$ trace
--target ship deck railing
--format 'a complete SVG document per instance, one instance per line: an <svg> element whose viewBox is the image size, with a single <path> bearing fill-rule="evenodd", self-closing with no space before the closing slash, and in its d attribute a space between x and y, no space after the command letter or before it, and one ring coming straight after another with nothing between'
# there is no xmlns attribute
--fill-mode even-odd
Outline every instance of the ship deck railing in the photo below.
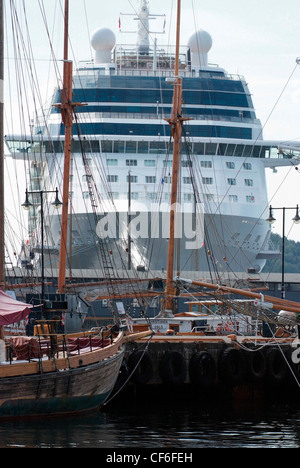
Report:
<svg viewBox="0 0 300 468"><path fill-rule="evenodd" d="M34 362L73 356L84 354L107 347L112 343L112 334L106 336L103 332L98 335L85 333L85 336L69 338L67 335L55 334L50 334L44 337L43 336L29 337L24 336L20 337L9 337L5 340L6 360L0 362L0 365L4 365L25 362Z"/></svg>
<svg viewBox="0 0 300 468"><path fill-rule="evenodd" d="M94 118L107 119L109 118L114 119L124 119L153 120L158 120L165 119L170 117L169 113L164 114L160 113L124 113L102 112L89 112L90 118L96 117ZM211 121L215 121L230 122L252 124L260 124L260 120L256 119L246 118L242 116L237 117L214 115L204 115L194 114L190 113L185 116L183 112L183 117L187 117L192 120Z"/></svg>

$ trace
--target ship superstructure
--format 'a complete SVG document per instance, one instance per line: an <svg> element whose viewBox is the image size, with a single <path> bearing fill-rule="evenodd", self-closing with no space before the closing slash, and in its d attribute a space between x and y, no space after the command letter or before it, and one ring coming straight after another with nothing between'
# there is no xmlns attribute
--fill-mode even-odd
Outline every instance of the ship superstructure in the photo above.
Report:
<svg viewBox="0 0 300 468"><path fill-rule="evenodd" d="M143 0L137 19L137 42L134 46L117 44L114 32L106 28L99 29L92 35L92 45L95 51L95 61L81 63L73 79L73 101L81 104L76 109L73 130L72 157L72 173L70 183L71 210L70 214L69 261L73 269L101 270L101 243L107 243L118 270L127 269L161 272L166 269L168 233L168 221L172 158L172 140L168 120L172 106L174 79L174 52L171 47L163 48L149 32L149 3ZM268 202L265 169L295 164L294 158L299 149L279 151L280 142L263 140L262 127L256 115L249 89L244 78L231 75L218 66L209 64L208 55L212 45L212 38L206 31L200 30L191 35L186 47L181 48L179 74L183 81L183 114L187 119L183 127L180 204L177 232L178 242L177 259L178 271L209 271L216 268L238 272L261 271L267 258L278 253L269 249L270 227L265 221ZM56 105L61 102L61 90L56 89L47 120L36 123L34 135L26 137L6 136L6 142L14 158L22 158L25 151L30 160L31 180L34 188L60 186L63 163L64 131L60 112ZM59 213L53 213L46 218L47 249L52 267L58 262L61 217ZM39 215L34 206L29 219L29 233L34 233Z"/></svg>

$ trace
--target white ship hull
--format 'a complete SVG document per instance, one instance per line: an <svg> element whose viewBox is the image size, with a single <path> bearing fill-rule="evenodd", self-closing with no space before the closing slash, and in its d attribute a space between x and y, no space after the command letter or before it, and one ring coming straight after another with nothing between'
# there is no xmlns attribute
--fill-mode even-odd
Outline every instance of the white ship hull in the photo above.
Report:
<svg viewBox="0 0 300 468"><path fill-rule="evenodd" d="M255 219L244 216L218 215L206 215L204 217L205 233L209 243L205 243L201 233L198 240L185 236L183 227L182 234L178 240L180 246L176 255L176 268L180 271L225 271L229 269L236 272L245 272L250 270L261 271L268 257L279 254L274 251L267 251L263 247L268 245L270 233L269 227L266 222L262 221L258 223ZM162 237L161 233L155 238L150 238L151 228L151 221L147 226L148 236L135 238L131 243L131 252L128 248L128 241L123 234L127 231L127 225L117 238L108 238L102 239L97 236L97 225L93 214L79 213L73 220L73 230L81 233L80 237L68 246L70 267L74 269L95 270L99 271L103 268L102 253L111 255L112 263L118 271L131 269L143 271L152 271L162 272L166 271L168 251L168 238ZM45 247L45 251L49 251L49 256L45 255L45 266L58 267L59 249L58 242L50 247ZM56 215L51 220L52 234L56 234L58 239L60 228L60 216ZM127 212L116 214L120 218L126 219ZM94 242L91 241L90 232L94 231ZM160 214L161 226L164 216ZM192 224L196 218L192 215ZM239 232L239 236L234 236L235 232ZM196 249L193 243L197 242Z"/></svg>

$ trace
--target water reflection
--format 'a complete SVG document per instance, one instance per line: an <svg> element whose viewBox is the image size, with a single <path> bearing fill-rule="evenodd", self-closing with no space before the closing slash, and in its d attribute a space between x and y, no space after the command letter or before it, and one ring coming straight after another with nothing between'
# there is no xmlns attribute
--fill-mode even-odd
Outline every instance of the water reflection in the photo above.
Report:
<svg viewBox="0 0 300 468"><path fill-rule="evenodd" d="M216 405L203 409L194 404L192 408L174 404L150 405L146 402L132 407L107 408L103 411L92 415L74 418L13 422L4 422L0 424L0 447L67 448L153 448L170 449L223 448L254 448L258 447L273 448L300 448L300 407L288 405L273 405L257 410L225 407Z"/></svg>

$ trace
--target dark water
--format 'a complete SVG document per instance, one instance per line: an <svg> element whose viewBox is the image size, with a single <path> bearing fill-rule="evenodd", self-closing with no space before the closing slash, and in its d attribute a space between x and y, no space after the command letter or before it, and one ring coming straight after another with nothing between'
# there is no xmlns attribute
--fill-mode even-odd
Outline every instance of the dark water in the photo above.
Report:
<svg viewBox="0 0 300 468"><path fill-rule="evenodd" d="M1 422L0 427L0 448L91 448L114 449L131 449L137 453L139 449L146 449L183 452L183 450L192 451L201 448L300 448L300 402L291 404L286 402L260 405L229 405L216 401L208 405L200 398L190 404L178 401L155 403L147 401L136 404L125 401L115 407L111 405L92 415L64 419L9 422Z"/></svg>

